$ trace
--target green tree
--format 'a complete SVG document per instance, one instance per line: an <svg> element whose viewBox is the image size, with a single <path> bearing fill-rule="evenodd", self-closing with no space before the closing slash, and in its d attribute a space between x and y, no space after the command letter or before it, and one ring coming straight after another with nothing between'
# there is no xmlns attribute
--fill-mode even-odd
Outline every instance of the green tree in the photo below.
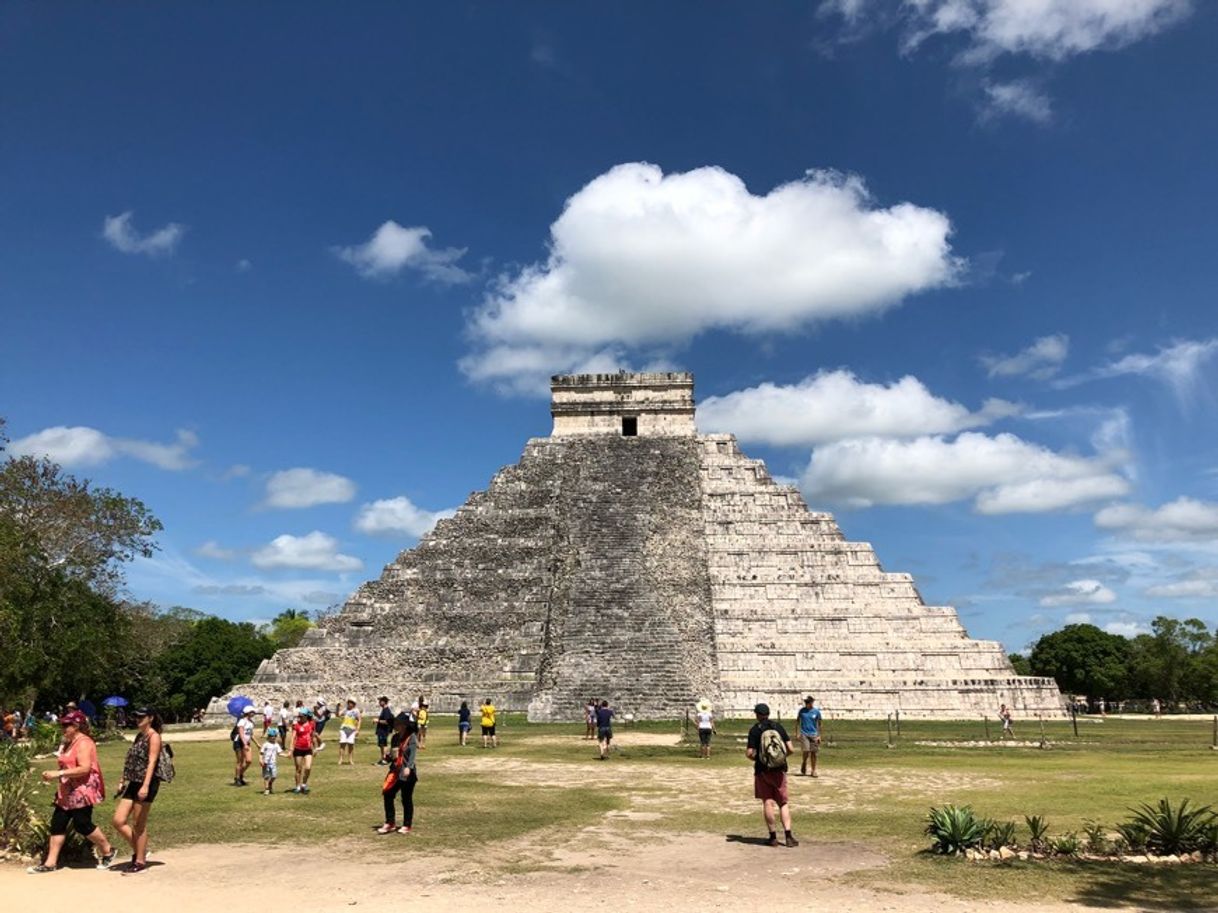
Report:
<svg viewBox="0 0 1218 913"><path fill-rule="evenodd" d="M1063 692L1120 700L1127 695L1130 642L1126 638L1108 633L1091 624L1074 624L1041 637L1030 651L1029 663L1034 675L1053 677Z"/></svg>
<svg viewBox="0 0 1218 913"><path fill-rule="evenodd" d="M294 609L286 609L274 618L270 627L270 635L280 649L294 647L298 645L307 631L314 626L314 622L309 618L308 612Z"/></svg>
<svg viewBox="0 0 1218 913"><path fill-rule="evenodd" d="M138 556L150 557L156 548L153 536L164 528L143 503L107 488L93 488L88 480L78 480L49 459L26 456L9 459L0 466L0 511L33 538L47 565L106 593L115 593L122 581L121 564Z"/></svg>
<svg viewBox="0 0 1218 913"><path fill-rule="evenodd" d="M1008 657L1016 674L1022 676L1028 676L1033 675L1031 664L1029 659L1021 653L1011 653Z"/></svg>
<svg viewBox="0 0 1218 913"><path fill-rule="evenodd" d="M208 616L192 623L189 630L181 640L171 646L158 658L156 672L167 695L162 702L163 709L171 715L182 716L197 708L205 706L212 697L222 694L238 683L249 680L262 661L274 653L276 645L270 637L260 632L250 622L238 623Z"/></svg>
<svg viewBox="0 0 1218 913"><path fill-rule="evenodd" d="M0 663L0 696L27 701L61 703L95 693L106 686L122 668L125 651L134 636L130 616L119 603L57 567L50 566L33 535L6 514L0 512L0 641L4 646L4 662Z"/></svg>

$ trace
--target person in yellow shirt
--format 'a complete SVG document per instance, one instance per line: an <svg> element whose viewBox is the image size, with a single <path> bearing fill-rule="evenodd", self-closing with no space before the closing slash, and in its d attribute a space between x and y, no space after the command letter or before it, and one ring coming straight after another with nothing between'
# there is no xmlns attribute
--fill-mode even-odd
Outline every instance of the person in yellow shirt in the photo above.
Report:
<svg viewBox="0 0 1218 913"><path fill-rule="evenodd" d="M362 715L353 699L347 699L346 708L342 713L340 728L339 751L338 765L354 766L353 753L362 722Z"/></svg>
<svg viewBox="0 0 1218 913"><path fill-rule="evenodd" d="M498 747L498 738L496 734L496 709L491 699L487 697L480 709L481 713L482 739L484 748L493 747Z"/></svg>
<svg viewBox="0 0 1218 913"><path fill-rule="evenodd" d="M422 750L425 746L429 714L428 702L422 701L417 716L418 735L419 741L418 747Z"/></svg>

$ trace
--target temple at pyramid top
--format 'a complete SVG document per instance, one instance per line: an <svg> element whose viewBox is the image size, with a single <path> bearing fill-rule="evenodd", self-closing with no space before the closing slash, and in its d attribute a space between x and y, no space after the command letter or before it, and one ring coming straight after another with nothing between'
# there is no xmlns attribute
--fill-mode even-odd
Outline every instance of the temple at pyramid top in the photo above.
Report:
<svg viewBox="0 0 1218 913"><path fill-rule="evenodd" d="M696 435L694 416L693 374L686 372L621 373L558 375L551 378L551 413L554 420L553 437L593 435L656 437L692 437Z"/></svg>

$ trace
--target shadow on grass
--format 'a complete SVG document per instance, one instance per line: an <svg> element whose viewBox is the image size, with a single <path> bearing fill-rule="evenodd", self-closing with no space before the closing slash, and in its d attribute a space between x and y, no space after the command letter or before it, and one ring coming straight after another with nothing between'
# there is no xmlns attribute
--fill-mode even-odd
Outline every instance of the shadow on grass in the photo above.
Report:
<svg viewBox="0 0 1218 913"><path fill-rule="evenodd" d="M1084 881L1070 900L1093 907L1114 909L1129 908L1170 911L1218 909L1218 873L1213 865L1198 864L1169 868L1150 868L1146 866L1088 867Z"/></svg>
<svg viewBox="0 0 1218 913"><path fill-rule="evenodd" d="M761 837L747 836L736 834L729 834L725 836L726 842L757 846L768 846L768 837Z"/></svg>

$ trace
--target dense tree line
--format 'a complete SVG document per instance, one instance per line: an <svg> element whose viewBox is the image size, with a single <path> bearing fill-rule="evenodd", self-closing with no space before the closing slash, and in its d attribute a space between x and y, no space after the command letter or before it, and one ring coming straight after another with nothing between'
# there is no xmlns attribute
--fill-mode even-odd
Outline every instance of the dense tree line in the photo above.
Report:
<svg viewBox="0 0 1218 913"><path fill-rule="evenodd" d="M1169 706L1184 705L1205 708L1218 707L1218 632L1210 631L1200 619L1179 620L1160 615L1151 623L1151 632L1130 638L1106 632L1092 624L1073 624L1040 637L1026 656L1017 653L1011 657L1017 673L1053 677L1064 693L1106 699L1110 701L1159 699Z"/></svg>
<svg viewBox="0 0 1218 913"><path fill-rule="evenodd" d="M142 502L74 478L50 460L26 456L0 462L0 663L0 704L46 708L89 697L96 702L113 693L160 708L169 718L184 717L233 685L249 679L260 662L282 646L294 646L312 624L306 613L288 609L263 630L180 607L166 609L122 599L122 565L138 555L151 556L156 548L154 537L163 527ZM3 422L0 418L0 451L4 450Z"/></svg>

